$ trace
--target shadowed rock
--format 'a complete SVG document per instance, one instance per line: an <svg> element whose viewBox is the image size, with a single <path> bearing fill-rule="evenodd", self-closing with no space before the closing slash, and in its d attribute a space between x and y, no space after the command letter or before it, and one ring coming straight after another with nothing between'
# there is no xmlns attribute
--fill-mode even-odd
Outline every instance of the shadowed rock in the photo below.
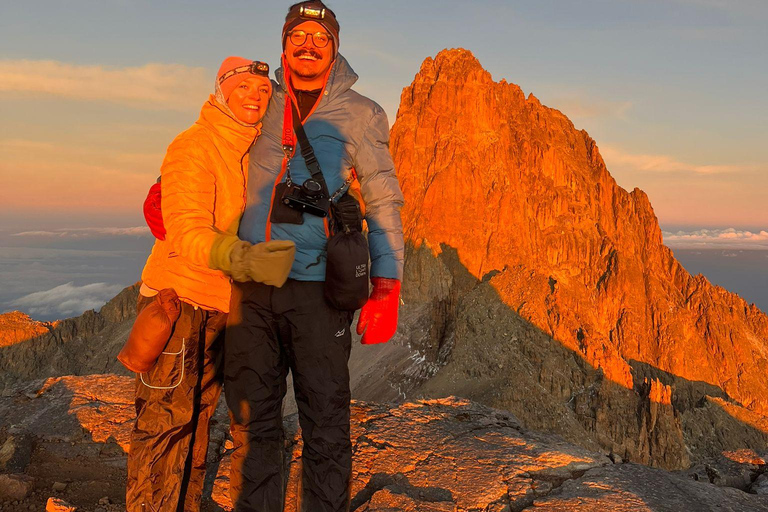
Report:
<svg viewBox="0 0 768 512"><path fill-rule="evenodd" d="M353 470L351 510L372 512L395 511L517 511L532 507L544 510L630 510L641 505L655 511L744 510L768 510L766 498L719 486L702 479L631 464L613 464L608 457L564 441L561 437L524 429L512 414L455 397L387 405L354 401L352 411ZM16 386L8 396L0 398L0 445L11 435L29 438L35 448L21 478L49 494L55 482L68 482L57 497L84 511L93 511L106 495L115 507L124 502L125 464L133 413L132 408L134 379L110 374L46 379ZM219 410L212 425L205 510L229 510L228 478L231 444L225 442L228 428L224 411ZM286 418L288 475L287 512L295 506L301 465L301 441L296 414ZM740 471L751 467L756 489L763 489L764 456L743 451L723 455ZM41 511L50 495L38 493L20 501L24 510L39 503Z"/></svg>
<svg viewBox="0 0 768 512"><path fill-rule="evenodd" d="M768 511L768 499L729 488L720 488L707 483L692 481L681 476L666 473L660 470L634 464L624 464L587 471L582 477L568 481L547 497L535 500L533 510L540 512L599 511L628 512L666 512L689 511L757 512Z"/></svg>
<svg viewBox="0 0 768 512"><path fill-rule="evenodd" d="M139 287L137 283L125 289L101 308L99 312L90 310L77 317L51 323L36 322L23 315L24 319L13 313L0 316L0 391L18 382L57 376L103 373L129 374L115 358L127 337L135 318L136 301ZM2 339L14 339L14 343L3 347ZM11 320L15 320L7 332L2 329ZM3 316L8 321L4 325Z"/></svg>

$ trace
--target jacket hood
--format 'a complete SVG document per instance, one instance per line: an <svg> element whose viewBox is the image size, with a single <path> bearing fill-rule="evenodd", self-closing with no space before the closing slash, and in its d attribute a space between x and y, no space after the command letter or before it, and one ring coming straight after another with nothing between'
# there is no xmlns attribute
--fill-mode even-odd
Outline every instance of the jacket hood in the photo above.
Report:
<svg viewBox="0 0 768 512"><path fill-rule="evenodd" d="M332 99L341 94L349 90L359 78L347 61L341 54L337 54L334 64L333 63L325 89L328 99ZM285 82L283 66L282 66L275 71L275 76L278 83L283 91L287 93L287 86Z"/></svg>
<svg viewBox="0 0 768 512"><path fill-rule="evenodd" d="M211 94L208 100L203 106L197 123L206 126L219 136L234 146L238 151L245 152L251 144L256 136L260 133L261 123L254 125L248 125L243 123L236 119L229 108L219 102L215 95Z"/></svg>

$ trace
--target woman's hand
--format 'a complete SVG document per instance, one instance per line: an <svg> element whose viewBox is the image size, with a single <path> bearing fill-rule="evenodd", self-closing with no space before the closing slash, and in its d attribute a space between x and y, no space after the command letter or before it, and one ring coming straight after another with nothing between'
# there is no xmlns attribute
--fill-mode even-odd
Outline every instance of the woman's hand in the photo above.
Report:
<svg viewBox="0 0 768 512"><path fill-rule="evenodd" d="M247 242L241 241L234 245L231 254L230 274L233 279L241 282L250 281L260 282L272 286L281 287L287 279L293 265L295 253L295 244L291 241L276 240L252 245Z"/></svg>

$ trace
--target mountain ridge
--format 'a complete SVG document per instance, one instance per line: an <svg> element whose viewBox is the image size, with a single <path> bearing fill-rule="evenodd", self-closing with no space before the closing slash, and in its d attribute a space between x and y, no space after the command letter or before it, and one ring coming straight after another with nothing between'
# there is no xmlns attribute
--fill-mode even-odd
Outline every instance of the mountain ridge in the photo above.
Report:
<svg viewBox="0 0 768 512"><path fill-rule="evenodd" d="M134 321L139 282L124 289L102 307L99 311L89 310L78 316L50 323L36 322L23 313L12 312L0 315L0 329L13 318L19 322L13 331L0 331L0 340L15 340L4 346L0 343L0 391L17 382L38 378L108 372L124 375L129 374L115 358ZM18 337L12 338L14 332L29 335ZM45 327L35 329L39 325Z"/></svg>
<svg viewBox="0 0 768 512"><path fill-rule="evenodd" d="M611 176L595 142L585 130L578 130L562 112L545 106L530 93L527 99L518 85L494 81L469 51L453 48L425 60L411 85L405 88L391 136L391 149L405 198L403 217L407 251L403 294L406 304L420 304L433 323L428 334L410 336L408 342L425 360L424 371L410 382L409 399L450 393L514 412L525 424L557 432L575 443L596 444L629 460L675 469L741 444L760 448L767 444L768 382L763 378L768 368L768 318L755 306L698 276L690 276L663 243L662 233L647 194L638 188L624 191Z"/></svg>
<svg viewBox="0 0 768 512"><path fill-rule="evenodd" d="M561 112L544 106L531 94L527 100L517 85L494 81L468 50L445 50L423 64L412 85L404 89L392 137L393 152L407 202L403 211L405 237L417 247L425 243L436 253L440 243L457 248L460 261L477 279L495 271L490 279L509 305L605 372L608 378L630 389L634 385L628 360L641 360L691 380L701 380L718 386L752 410L768 415L768 382L760 377L768 368L768 316L736 295L711 285L703 276L690 276L663 244L662 233L647 194L637 188L627 193L610 175L595 141L583 130L578 130ZM758 363L750 365L750 357L735 350L722 354L728 336L739 335ZM681 357L680 351L707 358L694 361ZM457 213L461 212L461 222L445 222ZM672 342L689 346L668 349ZM682 323L688 331L678 329L675 324Z"/></svg>

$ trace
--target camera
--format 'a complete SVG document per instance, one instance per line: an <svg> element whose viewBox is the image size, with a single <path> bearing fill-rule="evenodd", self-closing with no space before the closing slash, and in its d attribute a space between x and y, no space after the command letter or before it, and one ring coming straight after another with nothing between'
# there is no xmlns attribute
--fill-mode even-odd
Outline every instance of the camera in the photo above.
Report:
<svg viewBox="0 0 768 512"><path fill-rule="evenodd" d="M325 192L322 184L318 181L311 178L308 179L300 186L293 184L287 186L281 198L283 204L293 209L323 218L327 217L330 207L330 199Z"/></svg>

